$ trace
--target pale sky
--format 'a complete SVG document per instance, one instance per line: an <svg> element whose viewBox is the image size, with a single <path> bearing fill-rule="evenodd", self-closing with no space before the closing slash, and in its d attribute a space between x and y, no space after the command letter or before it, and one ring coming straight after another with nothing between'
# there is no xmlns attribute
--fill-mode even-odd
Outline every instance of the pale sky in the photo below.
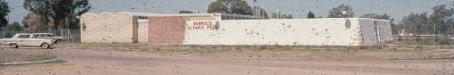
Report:
<svg viewBox="0 0 454 75"><path fill-rule="evenodd" d="M249 4L263 7L270 14L273 12L280 12L290 14L297 18L305 18L309 10L313 12L318 16L326 17L330 9L336 6L343 4L351 5L353 8L357 16L362 15L366 13L377 13L381 14L385 13L389 14L398 21L400 21L402 17L407 15L411 13L411 12L418 13L426 12L431 13L431 8L436 5L443 4L452 4L453 0L260 0L256 3L252 3L253 0L246 0ZM160 13L175 13L180 10L190 10L195 11L206 12L208 6L213 0L90 0L91 5L92 3L93 9L89 12L137 12ZM28 12L22 7L23 0L6 0L12 8L9 18L11 22L17 21L21 22L24 17Z"/></svg>

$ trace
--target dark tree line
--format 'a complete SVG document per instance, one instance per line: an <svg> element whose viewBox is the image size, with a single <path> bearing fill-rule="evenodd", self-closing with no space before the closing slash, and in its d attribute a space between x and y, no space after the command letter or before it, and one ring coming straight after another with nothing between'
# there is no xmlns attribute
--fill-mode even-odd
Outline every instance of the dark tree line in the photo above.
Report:
<svg viewBox="0 0 454 75"><path fill-rule="evenodd" d="M343 18L354 17L355 15L351 6L349 5L341 4L343 5L340 5L334 8L330 11L329 12L328 17L331 18Z"/></svg>
<svg viewBox="0 0 454 75"><path fill-rule="evenodd" d="M210 13L223 13L232 14L249 15L255 15L260 16L265 18L269 18L268 14L267 13L263 8L256 6L250 6L246 1L242 0L217 0L213 2L208 6L208 8L207 12Z"/></svg>
<svg viewBox="0 0 454 75"><path fill-rule="evenodd" d="M3 27L7 26L8 22L7 18L8 14L10 11L8 4L8 3L3 0L0 0L0 31L3 31Z"/></svg>
<svg viewBox="0 0 454 75"><path fill-rule="evenodd" d="M91 9L91 7L88 0L25 0L23 4L23 7L30 12L25 18L23 24L27 27L30 32L33 32L39 30L45 30L49 28L54 29L78 29L80 25L79 22L80 21L78 17L83 14L87 12Z"/></svg>
<svg viewBox="0 0 454 75"><path fill-rule="evenodd" d="M399 25L400 25L400 28L404 29L408 32L415 34L446 34L446 35L454 33L454 8L450 8L446 7L449 5L438 5L432 8L432 14L424 13L412 13L407 16L404 17Z"/></svg>
<svg viewBox="0 0 454 75"><path fill-rule="evenodd" d="M307 16L307 18L315 18L315 14L312 12L310 10Z"/></svg>

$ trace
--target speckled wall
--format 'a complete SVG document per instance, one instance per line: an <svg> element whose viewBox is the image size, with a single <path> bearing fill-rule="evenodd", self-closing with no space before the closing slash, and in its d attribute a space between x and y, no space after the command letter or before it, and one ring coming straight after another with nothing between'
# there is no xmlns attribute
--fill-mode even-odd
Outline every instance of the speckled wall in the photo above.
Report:
<svg viewBox="0 0 454 75"><path fill-rule="evenodd" d="M352 18L324 18L322 19L281 19L259 20L224 20L220 21L204 20L198 20L188 21L186 26L185 37L183 44L188 45L319 45L342 46L351 46L372 45L376 45L379 43L374 41L369 41L372 39L376 39L376 37L368 36L362 34L366 33L374 33L376 32L367 28L374 25L369 24L371 23L380 23L380 28L379 29L382 36L378 36L383 39L383 42L388 41L389 38L392 38L391 33L389 21L381 20L368 19Z"/></svg>
<svg viewBox="0 0 454 75"><path fill-rule="evenodd" d="M342 46L362 46L375 45L392 40L390 21L385 20L380 20L360 18L332 18L310 19L278 19L256 20L212 20L190 19L185 17L177 16L172 17L168 16L164 16L160 17L156 16L149 19L138 22L137 36L138 42L142 43L161 44L194 45L319 45ZM82 43L133 43L133 17L127 13L122 13L114 14L110 13L94 14L89 13L83 15L82 18L81 39Z"/></svg>
<svg viewBox="0 0 454 75"><path fill-rule="evenodd" d="M115 13L117 14L111 13L103 13L99 14L93 13L87 13L81 16L81 42L84 43L133 43L133 17L128 13Z"/></svg>

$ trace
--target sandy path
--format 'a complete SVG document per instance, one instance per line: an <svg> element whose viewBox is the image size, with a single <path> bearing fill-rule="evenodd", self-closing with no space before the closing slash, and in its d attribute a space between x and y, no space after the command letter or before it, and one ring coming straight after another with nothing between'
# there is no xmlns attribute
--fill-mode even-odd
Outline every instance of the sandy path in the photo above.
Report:
<svg viewBox="0 0 454 75"><path fill-rule="evenodd" d="M440 60L360 60L337 61L325 60L308 60L286 59L262 59L232 58L228 59L224 58L197 58L181 56L160 56L152 53L109 51L78 50L76 49L55 49L51 50L33 49L27 48L29 49L19 49L14 51L35 52L50 52L57 55L65 60L65 63L53 64L41 64L22 66L2 67L0 70L0 75L454 75L454 60L450 59Z"/></svg>

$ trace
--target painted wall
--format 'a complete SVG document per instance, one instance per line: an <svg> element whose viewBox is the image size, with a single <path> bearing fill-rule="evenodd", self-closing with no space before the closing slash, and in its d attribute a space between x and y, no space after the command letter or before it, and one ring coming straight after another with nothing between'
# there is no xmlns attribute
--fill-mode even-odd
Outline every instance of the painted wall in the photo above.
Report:
<svg viewBox="0 0 454 75"><path fill-rule="evenodd" d="M151 16L147 19L149 19L148 34L148 40L149 44L156 45L182 45L185 35L184 36L185 31L186 21L191 20L211 20L209 21L217 20L221 20L221 19L220 15L216 14L204 14L196 15L198 14L193 15L187 14L178 14L180 15L161 16L157 15Z"/></svg>
<svg viewBox="0 0 454 75"><path fill-rule="evenodd" d="M278 19L256 20L220 20L220 17L212 16L180 16L176 15L172 16L151 16L146 19L140 19L135 21L132 14L128 13L117 13L119 14L105 13L98 14L89 13L82 15L81 20L82 27L81 30L81 39L82 43L133 43L135 38L140 43L149 43L155 45L319 45L342 46L361 46L376 45L380 43L384 43L392 40L390 21L385 20L381 20L358 18L333 18L311 19ZM137 24L137 28L134 28L134 24Z"/></svg>
<svg viewBox="0 0 454 75"><path fill-rule="evenodd" d="M132 16L128 13L120 13L116 14L110 13L103 13L99 14L91 13L87 13L83 15L82 14L81 21L82 26L81 29L81 42L84 43L133 43L133 39L132 41L133 35L133 23Z"/></svg>
<svg viewBox="0 0 454 75"><path fill-rule="evenodd" d="M148 30L149 28L149 20L147 19L139 19L138 22L138 42L141 43L147 43L150 41L148 40L149 34L148 36L149 32Z"/></svg>
<svg viewBox="0 0 454 75"><path fill-rule="evenodd" d="M186 20L221 20L220 14L185 14L163 14L141 13L128 13L130 12L114 13L104 12L100 14L94 13L87 13L81 16L81 23L86 27L81 29L81 37L82 43L140 43L163 44L181 44L184 37L184 27ZM148 18L142 18L146 16Z"/></svg>
<svg viewBox="0 0 454 75"><path fill-rule="evenodd" d="M348 18L325 18L323 19L286 19L254 20L224 20L220 21L204 20L194 20L186 22L185 40L184 40L183 44L188 45L320 45L343 46L351 46L370 45L374 45L379 43L368 43L371 41L362 41L368 39L374 39L371 37L363 37L362 33L368 32L372 33L374 31L361 31L362 26L371 26L369 25L360 25L369 23L374 20L370 19ZM383 33L382 39L386 37L392 33ZM385 23L389 21L383 21L384 25L390 25ZM389 28L384 28L381 30L385 30Z"/></svg>

